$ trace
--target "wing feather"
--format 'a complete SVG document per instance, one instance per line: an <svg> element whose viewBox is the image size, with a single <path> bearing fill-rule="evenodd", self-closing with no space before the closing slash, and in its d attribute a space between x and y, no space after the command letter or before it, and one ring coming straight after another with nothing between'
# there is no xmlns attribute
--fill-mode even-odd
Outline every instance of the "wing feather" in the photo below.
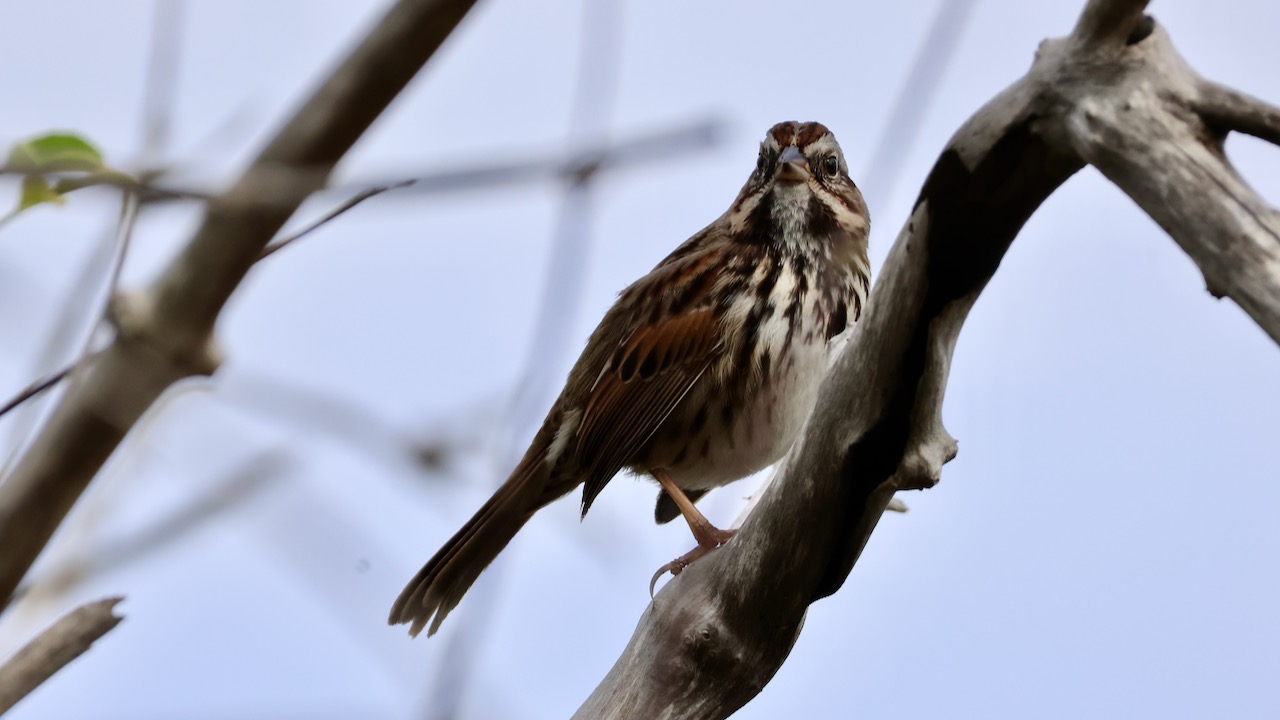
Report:
<svg viewBox="0 0 1280 720"><path fill-rule="evenodd" d="M719 323L712 308L705 306L641 325L628 335L613 354L590 393L577 434L577 454L584 462L584 490L582 508L584 514L603 487L619 470L635 461L638 453L703 376L722 348Z"/></svg>

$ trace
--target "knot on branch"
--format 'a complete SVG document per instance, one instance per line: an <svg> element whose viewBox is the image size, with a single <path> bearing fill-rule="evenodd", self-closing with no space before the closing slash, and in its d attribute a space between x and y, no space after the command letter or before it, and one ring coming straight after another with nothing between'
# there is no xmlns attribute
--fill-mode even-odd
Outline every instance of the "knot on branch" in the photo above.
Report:
<svg viewBox="0 0 1280 720"><path fill-rule="evenodd" d="M196 332L186 327L164 327L158 317L154 300L150 294L121 292L112 298L108 311L108 317L114 326L120 340L146 351L152 358L155 371L174 380L192 376L211 376L222 363L223 357L211 334Z"/></svg>
<svg viewBox="0 0 1280 720"><path fill-rule="evenodd" d="M924 490L934 487L940 480L943 465L955 458L958 452L958 443L939 425L929 435L927 439L910 447L905 451L898 468L891 480L897 490Z"/></svg>
<svg viewBox="0 0 1280 720"><path fill-rule="evenodd" d="M583 155L567 166L566 173L570 179L570 185L574 187L584 186L593 180L603 166L604 162L603 154L599 152L590 152Z"/></svg>
<svg viewBox="0 0 1280 720"><path fill-rule="evenodd" d="M716 676L733 676L737 667L741 664L745 656L744 650L716 617L705 616L702 620L691 625L681 637L681 653L695 673L706 673Z"/></svg>

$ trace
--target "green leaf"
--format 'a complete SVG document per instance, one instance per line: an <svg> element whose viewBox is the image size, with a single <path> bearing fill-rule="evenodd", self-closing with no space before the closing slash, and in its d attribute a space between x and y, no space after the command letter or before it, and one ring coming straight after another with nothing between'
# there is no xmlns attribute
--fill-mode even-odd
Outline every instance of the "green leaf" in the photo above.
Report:
<svg viewBox="0 0 1280 720"><path fill-rule="evenodd" d="M130 186L135 182L131 177L106 166L99 150L90 142L77 134L61 131L37 136L14 145L10 151L4 168L9 172L24 175L18 206L5 219L31 207L44 203L63 204L63 194L77 189L98 185ZM71 177L48 177L72 173Z"/></svg>
<svg viewBox="0 0 1280 720"><path fill-rule="evenodd" d="M19 212L44 202L49 202L60 205L64 202L61 194L51 186L43 177L37 176L28 177L23 181L19 205L15 212Z"/></svg>
<svg viewBox="0 0 1280 720"><path fill-rule="evenodd" d="M10 171L35 174L79 171L90 172L105 168L101 154L94 145L77 135L69 133L50 133L21 142L12 148L6 163Z"/></svg>

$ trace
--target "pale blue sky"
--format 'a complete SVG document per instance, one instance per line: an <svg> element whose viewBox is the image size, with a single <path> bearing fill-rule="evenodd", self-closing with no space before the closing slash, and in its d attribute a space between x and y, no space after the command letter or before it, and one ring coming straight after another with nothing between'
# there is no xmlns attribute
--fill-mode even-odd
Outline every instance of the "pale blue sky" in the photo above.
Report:
<svg viewBox="0 0 1280 720"><path fill-rule="evenodd" d="M566 718L608 670L646 605L649 574L691 544L685 527L652 525L653 487L625 478L611 484L582 524L570 498L540 513L435 638L412 641L384 618L405 580L477 508L505 470L485 452L530 345L560 189L548 182L487 193L377 198L256 270L231 302L219 331L229 360L216 379L166 403L96 482L36 574L120 557L116 549L216 487L254 458L273 471L242 504L140 559L90 575L67 592L33 597L0 618L0 655L79 601L125 593L127 622L15 710L13 718L426 717L437 669L454 658L450 638L469 621L484 625L462 703L464 719ZM1276 579L1280 383L1277 348L1234 304L1210 298L1194 265L1124 196L1089 168L1068 182L1030 220L961 333L943 416L961 451L934 490L905 496L911 513L885 517L842 592L815 605L788 664L740 717L1266 718L1280 708L1280 583ZM1039 40L1069 32L1083 2L979 1L894 188L869 186L861 177L937 3L625 2L621 67L610 131L616 138L713 116L729 123L718 148L601 180L581 307L571 318L561 374L616 292L724 209L750 171L762 132L780 119L821 120L835 131L870 199L877 270L940 147L969 114L1028 68ZM348 177L367 177L492 161L566 147L582 2L486 0L342 166ZM195 182L225 180L380 10L384 2L192 0L186 16L171 153ZM137 155L152 2L49 0L2 5L0 144L58 126L86 132L121 166ZM83 264L116 212L106 192L31 212L0 230L0 396L25 384ZM1280 5L1259 0L1167 0L1150 9L1201 74L1280 103L1275 41ZM172 206L143 217L124 276L130 285L149 279L195 226L194 211ZM445 475L414 474L396 451L390 428L407 435L481 433L480 445ZM348 421L380 445L353 447L305 420L334 414L305 409L286 419L267 390L283 386L338 399L365 414ZM1280 201L1280 153L1258 141L1234 137L1227 150L1266 199ZM751 488L742 482L705 501L711 518L728 523Z"/></svg>

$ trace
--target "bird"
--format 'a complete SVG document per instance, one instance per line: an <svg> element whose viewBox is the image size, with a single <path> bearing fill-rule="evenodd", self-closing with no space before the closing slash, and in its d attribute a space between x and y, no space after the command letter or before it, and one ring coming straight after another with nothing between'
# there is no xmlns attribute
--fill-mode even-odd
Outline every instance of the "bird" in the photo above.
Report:
<svg viewBox="0 0 1280 720"><path fill-rule="evenodd" d="M752 173L727 210L620 293L590 337L531 444L506 481L412 578L392 606L389 624L409 624L415 638L425 626L432 636L479 576L538 510L582 485L582 517L612 477L624 470L654 479L660 487L654 518L660 524L684 515L698 547L657 571L675 573L731 539L732 531L717 529L694 505L706 492L767 468L786 453L812 411L833 345L861 315L869 290L869 212L833 133L817 122L780 122L766 131Z"/></svg>

